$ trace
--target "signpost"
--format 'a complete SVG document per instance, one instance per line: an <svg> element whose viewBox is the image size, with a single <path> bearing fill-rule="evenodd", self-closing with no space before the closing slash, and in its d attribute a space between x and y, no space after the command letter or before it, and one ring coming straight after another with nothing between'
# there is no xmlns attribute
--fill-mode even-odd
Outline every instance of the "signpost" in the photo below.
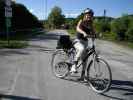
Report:
<svg viewBox="0 0 133 100"><path fill-rule="evenodd" d="M6 6L5 9L5 17L12 17L12 8L10 6Z"/></svg>
<svg viewBox="0 0 133 100"><path fill-rule="evenodd" d="M12 12L11 4L11 0L5 0L5 6L6 4L5 9L5 17L6 27L6 31L8 44L9 46L9 30L11 26L11 22Z"/></svg>

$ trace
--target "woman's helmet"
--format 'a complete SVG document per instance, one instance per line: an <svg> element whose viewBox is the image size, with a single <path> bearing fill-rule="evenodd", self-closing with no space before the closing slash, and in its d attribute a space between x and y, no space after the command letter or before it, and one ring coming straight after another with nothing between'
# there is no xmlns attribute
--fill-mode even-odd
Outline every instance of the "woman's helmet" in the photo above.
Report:
<svg viewBox="0 0 133 100"><path fill-rule="evenodd" d="M91 14L93 17L94 13L93 10L89 8L87 8L84 10L84 14Z"/></svg>

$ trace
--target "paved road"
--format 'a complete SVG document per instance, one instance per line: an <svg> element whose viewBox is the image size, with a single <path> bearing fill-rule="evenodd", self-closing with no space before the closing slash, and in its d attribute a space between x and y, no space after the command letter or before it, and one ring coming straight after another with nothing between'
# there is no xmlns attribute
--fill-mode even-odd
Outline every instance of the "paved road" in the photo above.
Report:
<svg viewBox="0 0 133 100"><path fill-rule="evenodd" d="M67 34L66 31L62 30L57 30L49 33L44 36L38 36L38 37L31 40L29 42L31 46L27 48L23 49L16 49L12 50L8 49L1 49L0 52L0 100L133 100L133 66L133 50L127 49L121 46L119 46L110 42L105 41L97 40L97 48L100 53L102 57L105 57L111 66L112 71L113 75L113 80L111 88L111 90L103 95L97 94L91 90L89 86L87 86L84 84L77 82L65 80L54 77L51 71L50 61L51 59L52 50L55 48L57 39L60 34Z"/></svg>

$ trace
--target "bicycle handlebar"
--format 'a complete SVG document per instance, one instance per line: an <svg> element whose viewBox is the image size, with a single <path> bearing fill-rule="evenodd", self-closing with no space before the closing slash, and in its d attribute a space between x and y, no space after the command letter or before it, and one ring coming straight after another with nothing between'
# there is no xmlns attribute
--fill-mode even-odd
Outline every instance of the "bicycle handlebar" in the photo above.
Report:
<svg viewBox="0 0 133 100"><path fill-rule="evenodd" d="M95 43L94 42L97 37L96 34L90 34L86 36L88 37L86 38L91 38L92 42L92 48L95 48Z"/></svg>
<svg viewBox="0 0 133 100"><path fill-rule="evenodd" d="M89 38L93 38L93 39L97 38L96 34L90 34L85 37Z"/></svg>

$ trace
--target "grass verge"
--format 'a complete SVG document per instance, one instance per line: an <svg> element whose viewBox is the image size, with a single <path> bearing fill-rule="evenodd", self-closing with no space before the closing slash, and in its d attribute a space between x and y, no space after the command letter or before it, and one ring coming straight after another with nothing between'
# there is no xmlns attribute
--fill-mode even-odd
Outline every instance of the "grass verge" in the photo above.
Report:
<svg viewBox="0 0 133 100"><path fill-rule="evenodd" d="M129 47L129 48L133 49L133 43L132 42L124 41L113 41L116 43L125 47Z"/></svg>
<svg viewBox="0 0 133 100"><path fill-rule="evenodd" d="M71 37L74 37L76 34L76 30L74 29L71 29L67 30L67 31Z"/></svg>
<svg viewBox="0 0 133 100"><path fill-rule="evenodd" d="M102 40L105 40L113 42L122 46L127 47L133 49L133 43L131 42L125 41L121 41L115 40L115 36L116 38L115 34L111 33L112 34L106 34L108 33L105 34L104 32L104 38L103 36ZM72 29L68 29L70 30L67 30L70 36L74 37L76 34L76 30Z"/></svg>
<svg viewBox="0 0 133 100"><path fill-rule="evenodd" d="M8 42L4 40L0 40L0 48L9 48L13 49L24 48L28 46L28 45L27 41L21 41L13 40L9 41L9 44Z"/></svg>
<svg viewBox="0 0 133 100"><path fill-rule="evenodd" d="M34 30L36 31L30 31L18 32L9 36L9 40L10 40L8 44L7 37L5 36L2 37L1 35L0 40L0 48L7 48L16 49L17 47L17 49L21 48L19 49L24 48L28 46L28 42L25 40L29 40L29 39L38 35L44 34L46 33L42 30L38 31Z"/></svg>

